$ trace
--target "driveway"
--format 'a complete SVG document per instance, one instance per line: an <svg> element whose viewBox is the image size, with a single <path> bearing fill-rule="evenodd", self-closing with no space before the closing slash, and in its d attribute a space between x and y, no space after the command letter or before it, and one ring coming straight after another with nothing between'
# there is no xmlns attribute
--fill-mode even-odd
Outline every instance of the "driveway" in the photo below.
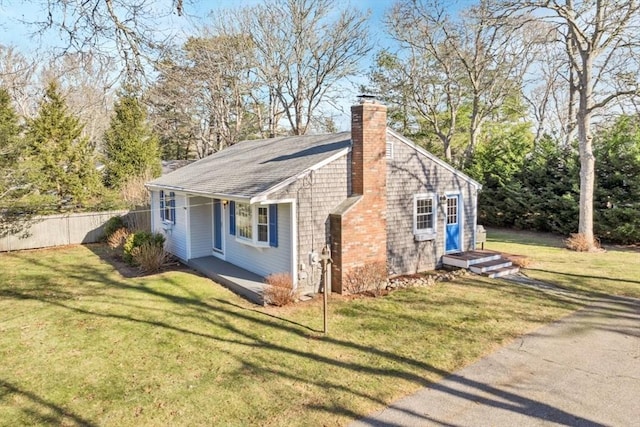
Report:
<svg viewBox="0 0 640 427"><path fill-rule="evenodd" d="M505 347L433 385L398 401L384 410L352 424L358 426L540 426L556 425L577 426L640 426L640 299L600 296L582 297L548 287L547 292L570 298L587 299L589 306L560 321L543 327L530 334L521 337Z"/></svg>

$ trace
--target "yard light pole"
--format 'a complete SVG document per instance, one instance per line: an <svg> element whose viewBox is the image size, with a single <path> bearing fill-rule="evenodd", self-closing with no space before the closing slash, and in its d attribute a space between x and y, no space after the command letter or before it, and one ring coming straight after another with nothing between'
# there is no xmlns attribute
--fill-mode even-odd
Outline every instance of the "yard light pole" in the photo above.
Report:
<svg viewBox="0 0 640 427"><path fill-rule="evenodd" d="M332 261L331 257L331 253L329 245L325 245L322 250L320 258L321 258L322 267L323 299L323 330L324 334L328 334L328 295L331 284L330 277L330 270L328 266Z"/></svg>

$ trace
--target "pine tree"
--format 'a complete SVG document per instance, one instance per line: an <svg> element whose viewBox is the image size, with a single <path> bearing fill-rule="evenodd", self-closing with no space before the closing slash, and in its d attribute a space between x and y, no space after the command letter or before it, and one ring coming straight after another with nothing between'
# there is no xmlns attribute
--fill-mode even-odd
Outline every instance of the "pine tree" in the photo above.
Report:
<svg viewBox="0 0 640 427"><path fill-rule="evenodd" d="M20 160L24 147L19 120L11 102L11 97L6 89L0 87L0 237L21 232L25 224L30 219L29 210L21 197L29 192L29 187L25 179L24 171Z"/></svg>
<svg viewBox="0 0 640 427"><path fill-rule="evenodd" d="M87 138L82 135L83 127L77 117L70 113L56 83L52 82L47 86L44 98L39 107L38 115L27 123L27 133L29 180L40 195L53 195L58 210L85 208L101 190L101 183L96 167L94 152Z"/></svg>
<svg viewBox="0 0 640 427"><path fill-rule="evenodd" d="M130 90L126 90L115 104L114 113L110 125L104 136L104 147L106 159L105 185L111 188L119 188L127 181L133 178L146 176L157 177L161 173L159 142L157 137L150 128L147 121L147 110Z"/></svg>
<svg viewBox="0 0 640 427"><path fill-rule="evenodd" d="M20 126L18 122L18 117L11 103L11 97L5 88L0 87L0 168L3 172L0 176L0 180L4 180L6 177L5 173L11 172L5 169L10 168L12 164L15 164L19 150L19 145ZM0 194L3 194L2 187L4 181L0 181Z"/></svg>
<svg viewBox="0 0 640 427"><path fill-rule="evenodd" d="M9 94L5 88L0 88L0 200L8 196L11 188L15 187L16 173L15 167L20 150L20 127L18 121L18 117L11 103L11 99Z"/></svg>

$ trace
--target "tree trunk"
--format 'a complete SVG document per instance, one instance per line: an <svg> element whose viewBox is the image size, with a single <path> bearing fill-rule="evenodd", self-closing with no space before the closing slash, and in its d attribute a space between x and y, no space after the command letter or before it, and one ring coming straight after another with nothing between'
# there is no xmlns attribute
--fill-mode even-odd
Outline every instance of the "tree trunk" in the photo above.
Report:
<svg viewBox="0 0 640 427"><path fill-rule="evenodd" d="M596 248L593 229L593 219L595 176L595 157L593 153L591 128L592 108L592 87L591 78L592 64L591 60L587 55L583 55L583 68L580 77L579 102L580 103L577 118L580 165L580 208L578 231L584 238L590 251Z"/></svg>
<svg viewBox="0 0 640 427"><path fill-rule="evenodd" d="M579 156L580 154L580 209L578 233L583 235L586 240L590 250L595 248L593 228L593 200L595 181L595 159L592 148L592 137L590 127L591 113L584 115L580 114L578 120Z"/></svg>
<svg viewBox="0 0 640 427"><path fill-rule="evenodd" d="M449 141L444 141L444 152L445 158L450 164L452 161L452 153L451 146Z"/></svg>

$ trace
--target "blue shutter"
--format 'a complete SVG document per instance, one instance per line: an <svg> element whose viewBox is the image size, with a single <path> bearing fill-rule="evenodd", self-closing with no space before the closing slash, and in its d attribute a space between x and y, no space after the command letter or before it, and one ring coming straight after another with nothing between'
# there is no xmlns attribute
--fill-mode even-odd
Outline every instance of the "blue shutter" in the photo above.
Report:
<svg viewBox="0 0 640 427"><path fill-rule="evenodd" d="M278 219L277 215L278 209L278 204L269 204L269 245L272 247L278 247L278 228L277 230Z"/></svg>
<svg viewBox="0 0 640 427"><path fill-rule="evenodd" d="M235 204L234 200L229 202L230 214L229 212L230 218L230 234L235 236L236 232L236 225L235 208Z"/></svg>
<svg viewBox="0 0 640 427"><path fill-rule="evenodd" d="M160 192L160 212L161 220L164 221L165 219L165 214L164 207L165 209L164 202L164 192L162 189Z"/></svg>
<svg viewBox="0 0 640 427"><path fill-rule="evenodd" d="M176 222L175 203L175 194L174 192L170 192L170 203L172 223L175 224Z"/></svg>

